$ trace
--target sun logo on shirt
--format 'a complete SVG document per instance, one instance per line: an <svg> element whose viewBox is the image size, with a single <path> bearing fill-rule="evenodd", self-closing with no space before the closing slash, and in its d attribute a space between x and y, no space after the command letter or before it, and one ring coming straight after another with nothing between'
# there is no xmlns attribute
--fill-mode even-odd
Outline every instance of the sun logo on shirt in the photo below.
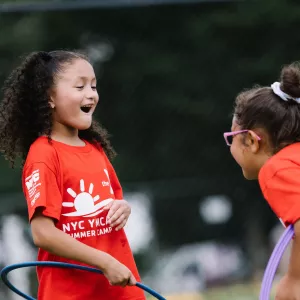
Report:
<svg viewBox="0 0 300 300"><path fill-rule="evenodd" d="M69 213L61 214L67 216L79 216L88 217L95 216L99 214L103 211L103 207L114 200L112 198L106 199L100 202L97 201L101 199L99 195L93 196L92 197L94 186L91 182L87 193L85 187L85 183L82 178L80 181L80 193L77 194L73 189L69 188L67 190L68 194L74 198L74 202L63 202L62 205L64 207L74 207L76 211Z"/></svg>

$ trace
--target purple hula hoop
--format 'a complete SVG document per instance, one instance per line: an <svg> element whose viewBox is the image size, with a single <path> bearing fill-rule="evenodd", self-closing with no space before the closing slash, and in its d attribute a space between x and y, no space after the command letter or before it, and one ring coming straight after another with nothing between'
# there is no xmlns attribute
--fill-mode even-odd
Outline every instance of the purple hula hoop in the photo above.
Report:
<svg viewBox="0 0 300 300"><path fill-rule="evenodd" d="M286 228L280 239L276 245L270 258L264 273L263 279L261 287L260 298L258 299L263 300L269 300L270 298L271 291L274 278L277 269L283 254L284 254L285 250L290 242L294 234L293 226L291 224L290 226Z"/></svg>

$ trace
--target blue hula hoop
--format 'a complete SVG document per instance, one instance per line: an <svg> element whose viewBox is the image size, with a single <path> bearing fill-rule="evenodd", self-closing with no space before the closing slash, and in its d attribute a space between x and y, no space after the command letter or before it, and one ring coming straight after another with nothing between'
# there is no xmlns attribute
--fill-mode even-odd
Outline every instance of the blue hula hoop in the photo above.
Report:
<svg viewBox="0 0 300 300"><path fill-rule="evenodd" d="M1 270L0 275L2 280L6 285L7 287L17 294L25 299L30 300L36 300L36 299L22 292L13 285L8 279L8 273L16 269L28 267L39 266L54 267L74 269L83 270L95 273L102 274L104 273L100 270L95 268L66 263L54 262L40 262L34 261L32 262L28 262L16 264L11 265L7 266ZM165 298L147 286L139 282L135 285L153 296L157 299L162 300L166 300L166 298Z"/></svg>

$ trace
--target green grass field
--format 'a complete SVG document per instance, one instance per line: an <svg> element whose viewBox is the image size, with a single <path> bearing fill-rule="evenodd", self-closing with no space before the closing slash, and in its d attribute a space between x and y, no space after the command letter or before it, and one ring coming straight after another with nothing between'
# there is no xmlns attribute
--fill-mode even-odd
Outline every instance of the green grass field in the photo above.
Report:
<svg viewBox="0 0 300 300"><path fill-rule="evenodd" d="M167 300L258 300L259 297L260 285L259 281L258 283L248 284L239 284L226 287L209 289L201 295L194 294L196 295L164 295ZM149 297L151 300L154 298ZM273 291L274 294L274 288Z"/></svg>

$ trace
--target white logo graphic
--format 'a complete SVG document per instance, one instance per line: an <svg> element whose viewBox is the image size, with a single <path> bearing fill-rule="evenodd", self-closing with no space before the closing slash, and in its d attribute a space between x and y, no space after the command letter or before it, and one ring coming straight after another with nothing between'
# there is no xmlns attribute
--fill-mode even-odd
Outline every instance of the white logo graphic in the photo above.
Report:
<svg viewBox="0 0 300 300"><path fill-rule="evenodd" d="M110 180L108 171L105 169L104 170L104 171L108 179L108 182L103 181L102 183L104 187L105 185L108 186L109 184L110 188L110 192L113 196L114 193L110 183Z"/></svg>
<svg viewBox="0 0 300 300"><path fill-rule="evenodd" d="M31 175L26 178L26 186L28 190L29 191L34 188L37 184L37 183L39 180L39 170L35 170Z"/></svg>
<svg viewBox="0 0 300 300"><path fill-rule="evenodd" d="M77 216L90 217L95 216L99 214L103 211L103 207L114 200L112 198L106 199L96 204L95 204L100 198L99 194L94 197L92 195L94 186L93 183L90 184L88 194L85 190L85 186L84 181L82 178L80 181L80 193L78 194L70 188L67 189L67 191L74 199L74 203L70 202L63 202L61 206L68 207L75 207L76 211L69 213L61 214L67 216Z"/></svg>
<svg viewBox="0 0 300 300"><path fill-rule="evenodd" d="M34 196L33 200L31 202L31 206L34 206L36 201L39 197L40 196L40 192L37 192Z"/></svg>
<svg viewBox="0 0 300 300"><path fill-rule="evenodd" d="M31 201L31 205L33 206L40 195L40 192L37 192L37 188L42 184L38 181L40 180L39 170L36 170L32 172L32 174L25 179L25 182L28 192L30 198L34 198Z"/></svg>

